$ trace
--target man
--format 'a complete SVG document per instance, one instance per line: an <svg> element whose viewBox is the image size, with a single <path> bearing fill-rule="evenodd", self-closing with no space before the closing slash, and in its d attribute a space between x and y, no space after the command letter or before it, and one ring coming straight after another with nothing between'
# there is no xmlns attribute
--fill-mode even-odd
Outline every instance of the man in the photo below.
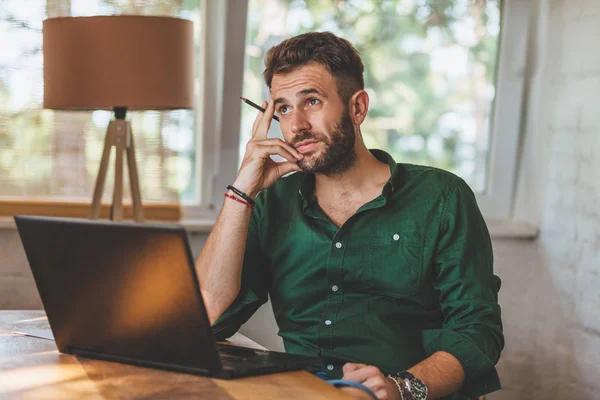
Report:
<svg viewBox="0 0 600 400"><path fill-rule="evenodd" d="M257 116L240 170L196 265L202 292L216 337L222 339L231 335L271 296L274 312L287 352L320 356L324 361L322 368L329 378L339 378L362 383L380 399L423 398L432 399L469 399L501 388L494 366L504 345L497 295L501 282L493 273L492 247L488 232L471 190L464 181L450 173L433 168L396 163L386 152L366 149L359 129L367 114L370 98L364 90L362 60L350 43L330 33L309 33L286 40L268 51L264 76L271 95L265 111ZM285 141L267 138L267 130L276 111ZM280 155L288 161L276 163L269 156Z"/></svg>

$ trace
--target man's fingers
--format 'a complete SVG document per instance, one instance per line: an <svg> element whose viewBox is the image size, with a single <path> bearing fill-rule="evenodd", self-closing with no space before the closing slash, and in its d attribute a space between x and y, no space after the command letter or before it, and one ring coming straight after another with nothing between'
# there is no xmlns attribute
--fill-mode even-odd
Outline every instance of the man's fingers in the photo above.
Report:
<svg viewBox="0 0 600 400"><path fill-rule="evenodd" d="M252 136L254 136L256 132L256 127L257 129L258 124L262 118L263 114L264 115L261 111L257 111L257 114L255 119L253 123L252 130Z"/></svg>
<svg viewBox="0 0 600 400"><path fill-rule="evenodd" d="M263 106L265 109L264 115L258 124L256 131L257 133L257 137L262 137L266 138L268 133L272 118L274 114L274 104L272 98L265 107Z"/></svg>
<svg viewBox="0 0 600 400"><path fill-rule="evenodd" d="M348 363L343 366L343 375L342 379L351 379L348 377L356 375L356 371L359 371L363 366L360 364Z"/></svg>
<svg viewBox="0 0 600 400"><path fill-rule="evenodd" d="M343 366L343 379L350 380L361 383L375 393L378 399L383 400L388 400L388 395L384 377L380 370L376 367L363 364L352 363L348 363Z"/></svg>
<svg viewBox="0 0 600 400"><path fill-rule="evenodd" d="M352 371L347 374L344 373L343 379L347 379L356 381L362 383L372 376L380 374L379 370L375 367L371 366L365 366Z"/></svg>
<svg viewBox="0 0 600 400"><path fill-rule="evenodd" d="M280 162L282 163L277 163L278 175L278 177L281 177L286 174L295 171L299 171L301 170L299 166L294 162Z"/></svg>
<svg viewBox="0 0 600 400"><path fill-rule="evenodd" d="M364 364L352 363L346 363L345 365L344 363L343 369L344 379L346 378L346 374L352 371L356 370L361 367L365 365Z"/></svg>
<svg viewBox="0 0 600 400"><path fill-rule="evenodd" d="M255 137L257 134L259 125L264 116L264 112L258 111L252 127L252 137ZM265 100L262 104L263 108L266 108L267 103ZM264 137L266 138L266 134Z"/></svg>
<svg viewBox="0 0 600 400"><path fill-rule="evenodd" d="M302 159L303 155L297 151L294 147L290 145L281 139L275 138L276 139L253 140L249 145L257 151L261 151L263 159L268 155L272 155L277 154L285 158L289 161L297 161Z"/></svg>
<svg viewBox="0 0 600 400"><path fill-rule="evenodd" d="M278 155L284 158L288 161L293 162L297 162L298 160L294 155L282 146L274 145L266 145L268 146L261 145L260 148L262 158L265 158L271 155Z"/></svg>
<svg viewBox="0 0 600 400"><path fill-rule="evenodd" d="M371 376L363 382L363 385L367 387L373 391L373 392L377 392L383 388L385 391L385 379L382 374L377 374L379 375Z"/></svg>
<svg viewBox="0 0 600 400"><path fill-rule="evenodd" d="M273 146L280 146L282 147L292 154L298 160L303 158L303 155L299 152L292 146L283 140L279 138L275 138L273 139L268 139L257 141L257 145L262 146L268 145Z"/></svg>
<svg viewBox="0 0 600 400"><path fill-rule="evenodd" d="M385 388L379 390L374 392L374 393L379 400L388 400L389 398L387 391Z"/></svg>

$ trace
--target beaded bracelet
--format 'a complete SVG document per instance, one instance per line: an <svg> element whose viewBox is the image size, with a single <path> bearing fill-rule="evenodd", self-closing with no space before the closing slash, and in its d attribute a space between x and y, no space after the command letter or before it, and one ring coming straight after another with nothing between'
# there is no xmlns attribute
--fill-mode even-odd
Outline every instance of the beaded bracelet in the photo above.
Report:
<svg viewBox="0 0 600 400"><path fill-rule="evenodd" d="M404 395L404 387L399 381L397 377L390 375L388 375L387 378L391 379L396 385L400 394L401 400L405 400L406 399Z"/></svg>
<svg viewBox="0 0 600 400"><path fill-rule="evenodd" d="M228 190L232 190L234 193L242 198L246 201L253 206L255 206L255 202L245 193L231 185L228 185L227 188Z"/></svg>
<svg viewBox="0 0 600 400"><path fill-rule="evenodd" d="M254 209L254 206L251 204L232 195L225 193L224 196L228 198L232 199L249 207L252 209Z"/></svg>

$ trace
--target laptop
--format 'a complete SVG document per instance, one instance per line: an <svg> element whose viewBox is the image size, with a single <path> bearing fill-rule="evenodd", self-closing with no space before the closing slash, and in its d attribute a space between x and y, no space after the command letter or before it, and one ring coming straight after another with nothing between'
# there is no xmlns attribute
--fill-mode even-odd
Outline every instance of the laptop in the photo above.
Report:
<svg viewBox="0 0 600 400"><path fill-rule="evenodd" d="M322 364L319 358L232 346L215 342L201 294L186 231L181 226L29 216L14 216L16 223L58 350L62 353L226 379L310 368Z"/></svg>

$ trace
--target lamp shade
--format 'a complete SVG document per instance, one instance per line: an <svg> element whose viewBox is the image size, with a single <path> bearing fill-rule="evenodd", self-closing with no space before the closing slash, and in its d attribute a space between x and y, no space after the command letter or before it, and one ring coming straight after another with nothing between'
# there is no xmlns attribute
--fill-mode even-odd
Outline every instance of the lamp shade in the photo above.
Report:
<svg viewBox="0 0 600 400"><path fill-rule="evenodd" d="M125 107L131 110L159 110L189 108L193 107L194 90L193 23L188 20L166 17L121 15L116 16L68 17L46 19L43 23L44 89L43 107L52 109L81 110L112 109L116 107Z"/></svg>

